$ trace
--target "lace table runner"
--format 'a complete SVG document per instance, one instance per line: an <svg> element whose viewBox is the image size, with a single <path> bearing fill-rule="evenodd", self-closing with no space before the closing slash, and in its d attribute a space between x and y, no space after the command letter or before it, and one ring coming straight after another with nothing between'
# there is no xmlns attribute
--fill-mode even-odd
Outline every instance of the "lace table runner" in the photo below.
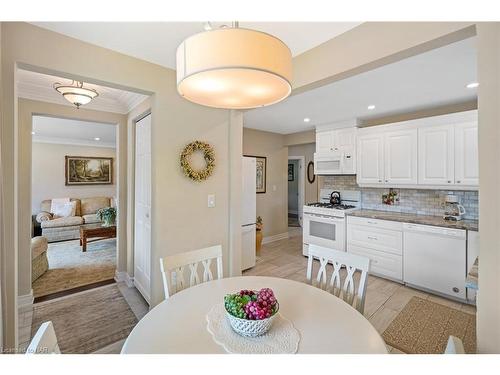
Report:
<svg viewBox="0 0 500 375"><path fill-rule="evenodd" d="M227 318L223 302L213 307L207 315L207 328L216 343L222 346L228 353L243 354L292 354L297 352L300 339L300 335L291 322L279 313L276 317L270 330L264 335L254 338L241 336L233 331Z"/></svg>

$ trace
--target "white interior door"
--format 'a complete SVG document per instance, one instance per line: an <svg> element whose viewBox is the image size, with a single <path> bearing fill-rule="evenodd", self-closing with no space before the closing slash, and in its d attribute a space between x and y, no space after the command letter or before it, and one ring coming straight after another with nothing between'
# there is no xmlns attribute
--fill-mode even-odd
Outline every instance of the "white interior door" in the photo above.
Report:
<svg viewBox="0 0 500 375"><path fill-rule="evenodd" d="M135 214L134 259L134 284L149 304L150 300L151 258L151 115L148 115L136 123L135 160Z"/></svg>

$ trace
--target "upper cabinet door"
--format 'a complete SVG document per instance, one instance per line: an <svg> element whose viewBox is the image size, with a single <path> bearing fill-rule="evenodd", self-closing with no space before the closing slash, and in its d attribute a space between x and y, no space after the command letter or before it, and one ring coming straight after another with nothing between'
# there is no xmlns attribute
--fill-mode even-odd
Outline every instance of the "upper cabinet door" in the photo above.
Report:
<svg viewBox="0 0 500 375"><path fill-rule="evenodd" d="M316 152L319 153L325 153L329 152L334 151L335 143L335 135L334 131L319 131L321 132L316 132Z"/></svg>
<svg viewBox="0 0 500 375"><path fill-rule="evenodd" d="M455 126L455 184L462 185L474 186L479 184L479 171L478 148L478 129L477 122L469 122L457 124Z"/></svg>
<svg viewBox="0 0 500 375"><path fill-rule="evenodd" d="M384 139L384 133L372 134L358 135L357 150L357 182L361 184L381 184L384 180L384 149L383 145Z"/></svg>
<svg viewBox="0 0 500 375"><path fill-rule="evenodd" d="M437 126L422 127L418 129L418 183L425 185L450 185L454 184L454 125L441 125Z"/></svg>
<svg viewBox="0 0 500 375"><path fill-rule="evenodd" d="M417 161L418 152L417 147L418 134L415 128L410 130L390 131L385 134L385 150L384 154L385 158L385 174L384 183L399 184L417 184L418 180Z"/></svg>

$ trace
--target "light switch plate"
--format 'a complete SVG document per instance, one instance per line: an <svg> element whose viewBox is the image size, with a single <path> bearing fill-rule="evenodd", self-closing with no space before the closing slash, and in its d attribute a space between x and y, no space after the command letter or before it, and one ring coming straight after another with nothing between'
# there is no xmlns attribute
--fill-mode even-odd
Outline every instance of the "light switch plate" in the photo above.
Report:
<svg viewBox="0 0 500 375"><path fill-rule="evenodd" d="M214 208L216 206L216 202L215 195L211 194L212 195L208 195L208 207L210 208Z"/></svg>

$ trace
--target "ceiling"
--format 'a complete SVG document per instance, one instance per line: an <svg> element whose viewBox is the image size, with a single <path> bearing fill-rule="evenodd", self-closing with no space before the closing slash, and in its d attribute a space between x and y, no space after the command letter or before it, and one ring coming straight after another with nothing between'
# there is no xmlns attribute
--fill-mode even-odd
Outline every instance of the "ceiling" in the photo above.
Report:
<svg viewBox="0 0 500 375"><path fill-rule="evenodd" d="M358 119L364 120L378 118L393 114L397 114L475 99L477 95L476 89L467 89L464 85L477 80L476 53L476 38L471 38L437 49L358 75L300 94L292 96L277 104L245 112L244 117L244 126L251 128L285 134L303 131L314 128L314 126L347 120ZM368 105L376 105L374 110L367 110ZM310 122L305 123L303 118L310 118Z"/></svg>
<svg viewBox="0 0 500 375"><path fill-rule="evenodd" d="M76 107L65 99L52 87L55 82L71 84L71 80L50 75L43 74L25 70L18 70L16 77L17 83L18 96L23 98L48 102L70 106L74 107L76 112ZM99 94L98 97L82 107L83 108L117 113L126 114L140 103L147 98L147 96L131 92L93 84L84 83L84 87L94 88Z"/></svg>
<svg viewBox="0 0 500 375"><path fill-rule="evenodd" d="M68 119L40 116L33 116L33 123L32 130L35 134L32 135L33 142L65 144L87 146L116 148L116 125ZM101 138L98 141L93 138Z"/></svg>
<svg viewBox="0 0 500 375"><path fill-rule="evenodd" d="M37 22L32 24L90 43L170 68L175 69L176 65L175 60L176 50L183 40L189 36L204 31L205 21L199 22ZM240 22L240 27L254 29L266 32L276 36L286 43L291 50L294 57L322 43L359 25L361 22ZM223 25L230 25L231 21L226 22L212 22L214 28Z"/></svg>

